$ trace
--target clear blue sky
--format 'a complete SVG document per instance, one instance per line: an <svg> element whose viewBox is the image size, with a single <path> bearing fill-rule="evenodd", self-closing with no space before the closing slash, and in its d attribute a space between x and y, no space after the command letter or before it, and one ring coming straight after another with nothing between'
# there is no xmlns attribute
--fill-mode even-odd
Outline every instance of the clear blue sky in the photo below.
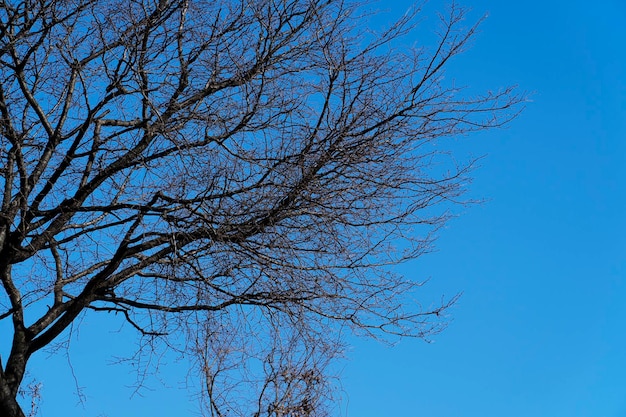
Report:
<svg viewBox="0 0 626 417"><path fill-rule="evenodd" d="M471 188L471 196L488 199L483 205L467 208L441 232L436 252L402 267L401 271L418 279L431 278L423 293L425 303L438 300L441 295L465 294L451 313L453 322L431 345L419 340L405 340L393 347L357 338L342 365L342 404L337 416L360 417L626 417L626 119L626 4L621 0L582 1L532 0L521 2L486 0L464 0L462 4L471 8L473 19L489 13L470 50L454 62L448 75L479 90L516 84L533 95L523 114L506 129L479 134L451 143L460 156L485 155ZM185 372L175 374L176 364L164 368L163 382L173 389L165 390L154 380L149 380L149 389L129 400L132 391L123 387L135 381L124 366L108 366L112 356L127 354L111 324L88 319L73 342L71 361L88 401L85 407L76 406L74 383L68 371L58 380L38 371L43 384L42 416L192 416L196 403L188 398L179 381ZM66 357L46 358L44 353L31 365L37 370L66 366ZM435 0L425 7L425 27L445 2ZM386 6L392 15L401 15L411 2L398 1Z"/></svg>
<svg viewBox="0 0 626 417"><path fill-rule="evenodd" d="M626 417L626 24L626 3L622 1L528 1L522 2L466 0L462 3L472 8L475 16L490 13L472 47L453 67L457 79L483 89L513 83L534 94L524 113L506 129L477 136L462 144L462 149L487 156L475 176L471 195L489 199L484 205L470 208L440 233L438 252L406 266L405 273L431 277L426 294L464 292L453 313L454 323L430 345L408 340L391 349L359 341L344 369L347 413L351 417L417 416L428 417Z"/></svg>

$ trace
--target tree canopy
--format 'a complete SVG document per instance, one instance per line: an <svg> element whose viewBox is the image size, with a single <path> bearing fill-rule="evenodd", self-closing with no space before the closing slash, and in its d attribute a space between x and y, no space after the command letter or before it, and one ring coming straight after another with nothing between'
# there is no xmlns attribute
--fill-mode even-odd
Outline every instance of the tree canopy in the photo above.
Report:
<svg viewBox="0 0 626 417"><path fill-rule="evenodd" d="M380 33L364 31L365 16L357 3L326 0L285 1L237 0L2 0L0 10L0 281L0 318L12 323L10 355L0 360L0 415L25 416L17 397L31 356L67 334L66 330L83 314L114 313L138 332L144 355L157 346L196 355L197 372L204 377L203 406L213 416L317 416L325 413L330 384L324 367L341 352L340 328L377 336L386 334L425 337L444 326L439 316L455 299L424 309L414 300L419 283L395 274L388 267L423 254L430 246L432 233L446 220L448 204L462 194L470 165L457 165L437 143L442 138L498 126L514 117L521 99L511 88L470 97L443 76L446 64L465 47L476 29L463 23L464 11L454 5L441 17L437 44L430 48L398 48L397 39L413 32L417 8Z"/></svg>

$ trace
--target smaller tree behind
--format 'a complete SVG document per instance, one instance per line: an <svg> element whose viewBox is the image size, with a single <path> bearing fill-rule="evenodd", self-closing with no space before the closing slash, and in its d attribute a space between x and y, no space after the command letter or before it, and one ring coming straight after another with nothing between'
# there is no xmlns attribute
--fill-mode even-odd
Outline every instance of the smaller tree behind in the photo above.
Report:
<svg viewBox="0 0 626 417"><path fill-rule="evenodd" d="M211 415L297 416L324 415L330 388L324 367L342 350L338 329L347 327L358 333L424 337L440 329L439 315L454 299L424 311L410 297L419 284L392 274L386 266L419 256L429 247L431 233L446 220L444 205L461 194L468 166L453 166L433 145L441 138L500 125L509 120L520 99L509 90L472 98L460 98L458 89L443 82L443 68L467 43L475 29L462 30L463 11L453 6L442 21L439 43L430 54L421 49L394 51L394 41L412 30L413 15L405 16L381 35L360 35L357 5L339 1L67 0L2 1L0 11L0 118L2 208L0 234L1 319L12 320L11 353L0 365L0 415L24 416L17 399L29 357L60 337L86 311L119 313L148 343L195 354L204 379L205 408ZM401 241L402 252L391 246Z"/></svg>

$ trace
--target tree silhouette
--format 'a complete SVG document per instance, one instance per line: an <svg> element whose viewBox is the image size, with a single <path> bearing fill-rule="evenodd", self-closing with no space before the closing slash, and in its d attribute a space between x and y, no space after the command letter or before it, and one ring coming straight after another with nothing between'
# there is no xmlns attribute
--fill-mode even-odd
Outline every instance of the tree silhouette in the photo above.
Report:
<svg viewBox="0 0 626 417"><path fill-rule="evenodd" d="M12 322L10 355L0 362L0 416L24 416L17 399L30 356L62 337L82 314L115 313L136 329L146 350L155 345L195 354L197 369L204 377L204 410L213 415L299 416L324 415L330 386L324 368L341 350L340 328L373 335L428 336L446 324L437 317L454 299L423 310L412 298L418 283L393 274L387 266L417 257L429 248L432 232L445 222L447 205L462 193L470 164L458 167L437 145L438 139L501 125L513 117L521 99L510 89L469 98L442 77L445 65L466 46L476 27L463 28L464 11L453 5L441 21L438 44L432 49L394 49L396 40L413 30L415 13L407 14L381 34L366 33L358 5L341 1L75 0L2 0L0 10L0 117L2 211L0 217L0 319Z"/></svg>

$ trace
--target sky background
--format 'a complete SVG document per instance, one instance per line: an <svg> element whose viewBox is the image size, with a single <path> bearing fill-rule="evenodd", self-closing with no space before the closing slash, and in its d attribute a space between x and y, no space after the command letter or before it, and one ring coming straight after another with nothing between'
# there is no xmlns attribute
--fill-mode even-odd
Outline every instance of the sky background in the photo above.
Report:
<svg viewBox="0 0 626 417"><path fill-rule="evenodd" d="M336 415L351 417L626 417L626 90L626 4L622 0L578 1L529 1L463 0L462 4L472 9L470 20L489 14L474 40L472 48L455 60L447 75L480 91L515 84L532 95L523 114L505 129L481 133L453 142L451 146L460 158L484 155L468 196L486 199L484 204L460 209L459 216L440 232L436 251L398 270L418 280L431 278L422 295L425 304L462 292L463 296L450 312L451 325L431 343L406 339L394 347L356 338L340 366L342 379L341 406ZM172 363L161 377L168 390L153 380L142 393L131 398L133 378L124 367L109 366L112 357L126 354L112 323L86 320L73 342L71 362L87 400L85 407L76 406L75 384L68 370L52 379L53 371L67 367L68 358L37 356L31 367L50 371L36 373L43 385L42 416L195 416L196 402L188 399L179 381L185 374ZM402 15L412 2L399 1L379 5L390 13L376 18L383 20ZM431 27L435 14L446 2L434 0L423 9L424 28Z"/></svg>
<svg viewBox="0 0 626 417"><path fill-rule="evenodd" d="M475 17L488 13L472 48L456 61L451 72L459 81L481 89L513 84L533 94L522 115L505 129L472 136L462 143L461 150L484 156L469 194L487 199L484 204L468 208L441 232L436 252L404 267L405 273L431 278L425 294L464 292L452 313L453 323L430 344L405 340L392 349L359 340L343 373L347 400L346 415L352 417L416 416L425 417L626 417L626 109L626 3L622 1L530 1L520 2L467 0L462 3L472 8ZM434 2L427 9L440 6Z"/></svg>

